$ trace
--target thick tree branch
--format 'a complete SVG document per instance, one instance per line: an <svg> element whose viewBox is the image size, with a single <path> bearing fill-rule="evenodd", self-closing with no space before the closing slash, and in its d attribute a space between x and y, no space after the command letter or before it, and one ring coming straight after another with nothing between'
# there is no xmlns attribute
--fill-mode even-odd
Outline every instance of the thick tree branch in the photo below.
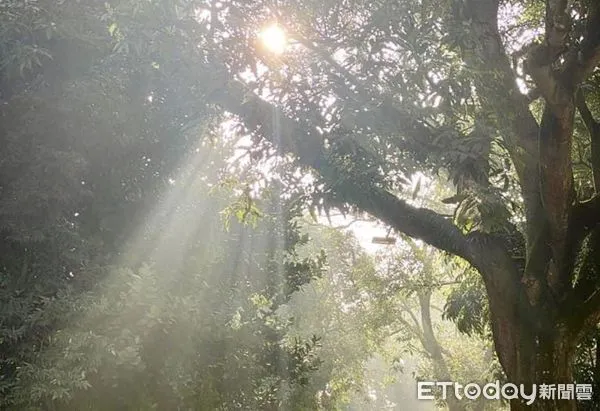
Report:
<svg viewBox="0 0 600 411"><path fill-rule="evenodd" d="M522 283L521 274L502 245L495 241L491 241L481 253L485 252L485 258L480 261L481 266L476 267L482 274L489 303L494 343L501 363L506 373L515 381L522 381L527 373L527 369L520 369L519 357L523 355L521 341L527 340L528 332L532 332L538 325L539 320L546 317L539 315L541 308L530 305Z"/></svg>
<svg viewBox="0 0 600 411"><path fill-rule="evenodd" d="M556 115L558 109L554 110L547 106L543 113L539 139L540 161L540 183L544 209L548 224L549 241L552 257L548 270L547 281L554 293L559 294L570 286L570 261L566 258L569 245L567 241L572 207L574 199L574 186L572 168L572 153L571 144L573 132L574 102L562 104L560 109L561 115Z"/></svg>
<svg viewBox="0 0 600 411"><path fill-rule="evenodd" d="M582 244L591 231L597 227L600 223L600 195L596 194L592 199L578 204L573 207L567 240L568 246L567 256L571 259L571 270L574 271L574 278L577 282L572 290L568 292L565 302L567 308L563 311L569 311L583 300L587 298L585 295L589 290L589 284L585 284L581 277L580 272L581 259L575 260L579 254L580 256Z"/></svg>
<svg viewBox="0 0 600 411"><path fill-rule="evenodd" d="M540 190L548 231L551 256L547 269L543 260L550 255L540 259L532 268L539 272L536 277L547 271L545 280L556 295L569 286L571 261L569 259L567 242L571 207L574 197L571 151L575 105L573 84L569 81L564 81L555 69L555 63L566 50L571 27L571 19L567 12L568 2L564 0L546 0L546 31L543 44L533 47L526 61L527 70L534 80L539 91L545 100L546 106L543 113L539 136L539 156ZM536 231L544 233L544 224L536 224Z"/></svg>
<svg viewBox="0 0 600 411"><path fill-rule="evenodd" d="M556 58L566 46L566 44L570 30L571 20L567 12L568 0L546 0L546 15L545 40L551 54L548 57L552 59L547 63L553 62Z"/></svg>
<svg viewBox="0 0 600 411"><path fill-rule="evenodd" d="M516 83L516 77L504 48L498 30L498 2L494 0L469 0L465 2L456 2L453 26L464 26L462 21L470 21L468 36L471 41L461 46L465 62L476 74L474 79L480 101L485 111L495 113L498 127L502 133L519 177L525 200L525 209L534 210L539 203L537 174L538 164L537 158L538 154L537 138L539 133L537 122L530 112L528 98L520 93Z"/></svg>
<svg viewBox="0 0 600 411"><path fill-rule="evenodd" d="M572 91L567 88L560 80L560 78L554 70L552 64L544 65L537 61L541 59L536 55L545 53L541 45L527 60L527 69L536 84L536 90L544 99L557 116L561 115L561 109L564 105L569 103L570 96L572 95Z"/></svg>
<svg viewBox="0 0 600 411"><path fill-rule="evenodd" d="M546 34L543 43L532 47L526 62L527 70L534 80L538 88L538 92L544 97L547 103L559 118L564 114L561 109L565 104L569 104L573 93L579 84L589 76L600 63L600 3L593 1L588 2L588 10L586 18L586 27L583 39L579 46L567 46L571 29L571 19L567 12L568 4L567 0L546 0ZM556 67L560 56L564 57L564 63L560 64L560 68Z"/></svg>
<svg viewBox="0 0 600 411"><path fill-rule="evenodd" d="M547 217L552 255L548 269L547 281L556 295L569 288L572 280L573 261L583 237L587 231L579 215L582 207L578 210L571 210L574 197L571 151L574 113L576 105L590 133L596 159L600 156L600 150L595 123L580 92L576 98L575 91L579 83L591 73L600 61L600 2L588 2L585 33L579 47L574 46L565 54L571 29L571 19L567 12L568 4L567 0L546 0L546 32L543 44L534 48L527 61L527 67L546 103L540 131L540 156L541 192ZM600 167L594 166L594 187L600 186ZM559 70L555 68L560 56L564 56L565 62Z"/></svg>
<svg viewBox="0 0 600 411"><path fill-rule="evenodd" d="M516 84L516 77L504 48L498 29L498 3L493 0L469 0L465 2L456 2L453 26L462 26L462 20L470 21L468 34L471 41L462 46L465 62L477 74L474 78L478 96L485 111L494 113L497 120L497 127L501 132L517 173L523 197L526 216L526 236L527 262L523 281L526 288L530 290L530 299L535 305L545 282L545 267L550 256L546 241L548 221L544 207L540 190L539 127L529 108L529 99L521 94Z"/></svg>
<svg viewBox="0 0 600 411"><path fill-rule="evenodd" d="M436 248L464 258L479 270L484 276L491 292L491 305L501 307L508 301L519 302L501 311L515 319L523 316L519 312L529 312L522 304L527 302L521 298L519 272L504 246L486 235L477 233L465 235L447 218L427 209L413 207L397 197L373 184L367 186L359 184L360 178L338 178L345 175L344 170L338 170L323 148L324 136L317 132L313 128L286 117L282 111L251 93L242 83L233 81L224 81L220 93L213 96L214 101L226 110L239 116L250 130L271 141L283 151L294 153L302 164L311 166L327 180L338 197L383 221L395 229L411 237L420 239ZM507 341L513 338L504 336L510 329L498 330L500 339ZM526 126L537 126L534 120Z"/></svg>
<svg viewBox="0 0 600 411"><path fill-rule="evenodd" d="M590 135L591 147L591 158L594 186L597 195L600 191L600 124L595 120L586 103L584 94L579 90L576 101L578 110Z"/></svg>
<svg viewBox="0 0 600 411"><path fill-rule="evenodd" d="M600 2L596 1L587 1L587 9L586 27L580 47L573 48L568 55L563 74L566 81L570 81L574 88L588 77L600 64Z"/></svg>
<svg viewBox="0 0 600 411"><path fill-rule="evenodd" d="M596 222L589 235L580 250L581 260L575 269L577 276L577 282L573 290L565 304L565 308L564 312L567 313L570 325L574 332L580 333L600 322L600 279L598 269L600 262L600 227L598 220L600 214L596 214ZM587 203L587 205L596 209L597 212L600 205L600 201L597 196L593 201Z"/></svg>
<svg viewBox="0 0 600 411"><path fill-rule="evenodd" d="M598 125L587 105L583 92L580 90L577 94L576 102L578 110L587 128L590 133Z"/></svg>
<svg viewBox="0 0 600 411"><path fill-rule="evenodd" d="M569 83L563 84L554 68L554 63L567 49L567 42L571 27L571 20L566 11L568 2L564 0L546 0L546 31L543 43L532 48L526 61L526 67L528 72L534 80L539 91L556 116L560 118L563 114L562 107L570 101L572 93Z"/></svg>
<svg viewBox="0 0 600 411"><path fill-rule="evenodd" d="M330 159L323 148L323 136L309 126L288 118L281 110L256 96L241 83L236 81L226 81L221 92L213 94L214 101L224 109L240 117L249 130L272 142L283 151L295 154L301 163L311 167L324 176L339 197L376 217L397 230L411 237L420 239L439 249L461 257L473 263L475 257L469 239L448 219L431 210L413 207L390 193L373 185L367 187L359 185L356 180L346 178L340 179L339 175L345 174Z"/></svg>

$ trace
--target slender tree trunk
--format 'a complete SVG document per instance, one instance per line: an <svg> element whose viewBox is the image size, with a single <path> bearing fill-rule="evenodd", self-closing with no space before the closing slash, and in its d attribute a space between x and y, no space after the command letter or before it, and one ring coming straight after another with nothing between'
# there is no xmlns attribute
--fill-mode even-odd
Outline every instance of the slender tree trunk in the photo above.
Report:
<svg viewBox="0 0 600 411"><path fill-rule="evenodd" d="M423 339L425 344L425 348L431 357L434 366L435 376L438 381L451 381L452 379L446 361L442 352L442 348L434 334L430 311L431 299L431 290L425 290L418 293L419 299L423 332ZM446 401L449 411L460 411L465 408L458 399L451 393L447 396Z"/></svg>

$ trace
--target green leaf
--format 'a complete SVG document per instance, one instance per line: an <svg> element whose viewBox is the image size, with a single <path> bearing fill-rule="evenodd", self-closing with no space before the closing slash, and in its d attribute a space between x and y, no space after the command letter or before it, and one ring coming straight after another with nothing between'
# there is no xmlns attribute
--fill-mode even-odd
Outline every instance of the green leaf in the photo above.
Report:
<svg viewBox="0 0 600 411"><path fill-rule="evenodd" d="M111 36L114 36L116 31L118 27L115 21L108 27L108 31Z"/></svg>

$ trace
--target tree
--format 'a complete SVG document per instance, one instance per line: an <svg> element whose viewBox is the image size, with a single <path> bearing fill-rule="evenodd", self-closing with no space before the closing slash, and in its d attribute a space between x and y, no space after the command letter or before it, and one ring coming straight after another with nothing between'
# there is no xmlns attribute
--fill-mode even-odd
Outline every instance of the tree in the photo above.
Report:
<svg viewBox="0 0 600 411"><path fill-rule="evenodd" d="M0 4L0 118L0 183L2 195L0 202L0 325L0 396L7 399L16 380L17 368L32 358L56 330L64 326L64 311L52 309L54 299L60 300L66 310L79 293L89 291L110 272L107 266L123 258L127 243L145 222L148 212L172 185L169 181L181 173L181 165L200 144L198 136L205 136L213 129L203 100L194 89L182 89L177 77L157 76L156 66L113 52L107 19L111 9L103 3L77 5L45 1L27 2L16 0ZM158 234L146 231L148 244Z"/></svg>
<svg viewBox="0 0 600 411"><path fill-rule="evenodd" d="M376 270L373 258L365 253L352 234L320 225L305 227L310 239L300 250L302 254L313 255L323 249L327 256L327 268L321 278L315 279L293 294L289 304L281 308L281 316L293 319L288 338L298 337L305 339L313 335L319 336L321 345L318 357L323 361L318 371L314 373L311 382L319 391L319 408L324 410L346 408L353 399L362 404L361 408L374 408L374 404L368 401L368 379L365 371L368 361L374 357L380 349L387 335L385 314L376 309L376 302L379 296L363 284L374 276Z"/></svg>
<svg viewBox="0 0 600 411"><path fill-rule="evenodd" d="M41 182L52 207L44 207L36 228L52 227L67 209L51 183L64 180L48 178L27 152L50 154L71 153L86 153L86 146L74 151L70 140L96 129L94 119L110 127L88 143L97 143L104 136L147 136L146 142L163 141L208 103L239 117L264 155L283 154L304 170L314 170L314 205L360 208L397 230L469 262L480 274L485 285L496 353L509 380L516 383L572 383L574 352L586 333L595 327L600 314L598 280L600 230L597 223L600 213L597 105L600 31L600 6L593 0L526 2L490 0L425 0L417 2L306 1L263 1L173 1L145 2L126 0L94 5L17 1L3 2L2 79L3 118L13 120L2 126L3 147L22 141L21 124L29 125L19 162L2 162L3 191L18 187L23 177L30 184ZM446 201L457 204L454 218L412 204L406 192L407 180L417 172L450 176L458 192ZM97 92L104 103L97 118L96 102L78 105L77 94L65 94L91 78L115 86L123 99L118 111L111 109L111 93ZM275 20L295 42L282 56L270 56L256 41L256 33ZM182 104L147 123L141 114L154 87L162 91L157 98ZM33 223L17 202L6 201L5 221L25 222L28 230ZM558 401L535 406L552 409L574 409L575 401ZM54 150L40 150L41 136L52 130ZM74 111L59 112L56 97L67 100ZM57 166L53 175L79 175ZM36 104L49 109L40 123ZM12 233L26 232L13 223L5 228ZM111 170L98 156L94 157L100 169ZM62 130L61 124L73 124L74 134ZM52 121L65 114L72 122ZM522 409L525 405L513 400L512 409ZM151 134L160 129L162 139ZM90 228L100 223L90 218Z"/></svg>
<svg viewBox="0 0 600 411"><path fill-rule="evenodd" d="M597 127L586 101L596 97L600 54L600 8L597 2L584 0L571 2L549 0L544 4L487 0L483 1L429 1L404 3L320 2L282 2L275 11L262 3L225 2L211 8L209 38L220 52L212 67L223 75L222 90L211 100L240 118L250 132L295 155L298 163L316 170L335 204L350 204L378 218L399 231L468 261L481 275L486 288L496 353L509 380L515 383L572 383L573 361L578 343L599 320L600 304L597 281L600 198L597 194L598 170ZM431 210L414 207L401 197L402 177L416 170L446 170L456 183L459 208L470 210L472 217L462 226ZM261 11L279 21L297 43L293 53L277 58L254 52L252 36L264 20L257 17ZM264 64L269 69L247 81L234 80L236 73ZM540 402L537 407L549 409L575 409L575 401ZM588 125L589 136L575 132L577 108ZM574 173L574 158L589 166L586 172ZM588 146L587 153L577 158L574 148ZM510 406L516 410L525 406L515 399ZM519 196L509 195L511 183ZM503 206L513 201L513 209ZM521 92L519 81L528 92Z"/></svg>
<svg viewBox="0 0 600 411"><path fill-rule="evenodd" d="M292 323L277 315L277 310L305 283L321 274L324 258L321 254L300 258L294 249L307 241L294 221L297 211L292 200L286 206L273 192L255 200L263 211L254 226L237 221L236 213L222 213L228 203L245 205L244 194L237 202L230 184L215 190L220 176L206 164L181 176L173 191L189 190L185 198L180 198L176 209L155 219L147 231L162 231L162 240L154 244L144 240L145 251L133 267L124 264L136 259L130 256L119 266L104 267L110 272L89 291L79 293L61 291L39 311L39 322L51 323L60 318L40 347L32 347L16 361L16 376L10 380L13 385L0 402L3 409L148 409L293 409L315 409L317 389L310 390L308 380L319 367L319 339L311 334L306 338L288 338L287 333ZM219 214L229 221L227 233ZM168 197L156 208L164 210ZM135 255L134 246L123 253Z"/></svg>
<svg viewBox="0 0 600 411"><path fill-rule="evenodd" d="M395 252L391 257L387 280L393 284L393 288L400 290L401 297L394 300L399 309L397 333L415 339L418 343L428 366L418 377L427 381L465 381L476 382L482 386L498 377L498 364L491 349L491 341L485 333L473 335L469 333L460 333L456 328L448 330L449 323L442 321L443 315L437 315L433 308L438 301L442 300L440 293L450 288L451 294L455 287L464 278L465 266L448 264L448 258L430 247L419 245L409 239L404 248ZM450 392L445 400L449 410L474 410L497 409L501 405L497 403L488 403L482 396L476 401L457 398ZM441 314L449 312L448 307Z"/></svg>

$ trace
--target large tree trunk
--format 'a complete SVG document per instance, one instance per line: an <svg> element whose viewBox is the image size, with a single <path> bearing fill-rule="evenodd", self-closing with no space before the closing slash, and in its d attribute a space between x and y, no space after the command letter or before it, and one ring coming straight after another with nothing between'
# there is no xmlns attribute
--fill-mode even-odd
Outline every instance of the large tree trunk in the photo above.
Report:
<svg viewBox="0 0 600 411"><path fill-rule="evenodd" d="M563 300L563 304L558 304L554 297L549 297L549 293L538 293L542 298L530 299L532 293L529 288L536 285L525 281L521 270L512 262L510 257L499 244L487 243L485 249L494 251L486 253L486 261L478 269L482 274L489 298L490 313L495 349L508 381L517 385L524 384L525 393L530 393L533 388L533 384L537 384L537 398L533 405L527 405L518 400L511 401L511 410L531 409L546 410L576 410L576 400L559 399L556 390L554 401L540 399L540 384L554 385L557 390L558 384L573 384L573 363L577 346L586 327L584 324L595 321L593 315L584 321L584 312L579 309L582 303ZM574 310L557 309L573 303Z"/></svg>
<svg viewBox="0 0 600 411"><path fill-rule="evenodd" d="M511 410L533 409L542 410L577 410L575 398L570 400L564 399L559 399L559 392L555 391L554 400L546 400L540 399L540 384L554 385L555 389L560 384L573 384L573 363L576 345L575 338L567 332L563 326L558 325L552 329L533 332L525 327L521 328L521 337L513 348L517 358L510 368L505 366L508 381L518 385L523 383L526 393L531 392L533 384L537 384L537 397L533 405L527 405L521 400L511 400Z"/></svg>

